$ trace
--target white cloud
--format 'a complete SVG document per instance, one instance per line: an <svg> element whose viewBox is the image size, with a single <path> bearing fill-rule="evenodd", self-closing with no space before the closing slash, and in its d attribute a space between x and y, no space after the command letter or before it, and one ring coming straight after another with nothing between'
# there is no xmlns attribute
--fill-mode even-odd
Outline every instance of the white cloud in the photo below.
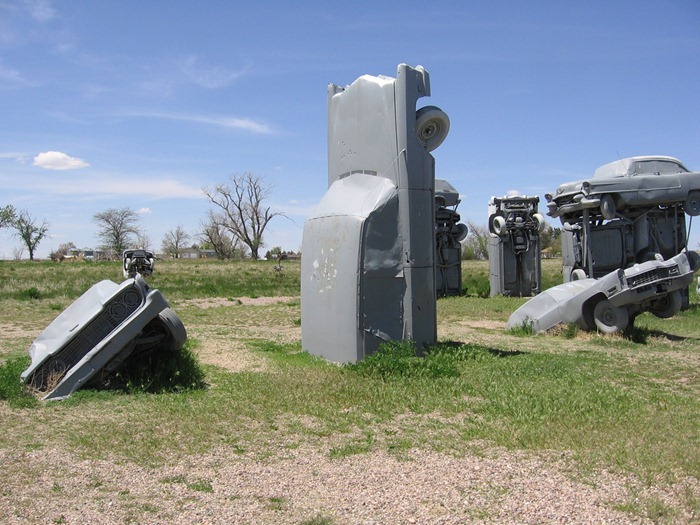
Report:
<svg viewBox="0 0 700 525"><path fill-rule="evenodd" d="M247 69L236 71L231 70L218 66L199 66L197 63L199 57L191 56L182 63L180 67L190 80L201 87L208 89L216 89L224 87L228 85L236 80L246 73Z"/></svg>
<svg viewBox="0 0 700 525"><path fill-rule="evenodd" d="M220 116L198 115L193 115L173 113L130 113L125 116L148 118L156 118L182 121L213 125L253 132L259 134L274 134L275 132L270 126L265 123L246 118Z"/></svg>
<svg viewBox="0 0 700 525"><path fill-rule="evenodd" d="M144 215L152 213L152 211L151 209L147 207L143 207L143 208L138 209L136 213L140 215Z"/></svg>
<svg viewBox="0 0 700 525"><path fill-rule="evenodd" d="M49 151L47 152L43 152L34 157L33 165L41 168L53 170L67 170L84 168L90 165L82 159L70 156L61 152Z"/></svg>

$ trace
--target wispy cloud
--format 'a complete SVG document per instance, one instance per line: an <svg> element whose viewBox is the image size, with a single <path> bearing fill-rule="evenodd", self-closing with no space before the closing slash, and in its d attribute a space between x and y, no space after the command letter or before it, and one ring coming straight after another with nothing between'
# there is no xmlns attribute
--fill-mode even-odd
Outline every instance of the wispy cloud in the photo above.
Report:
<svg viewBox="0 0 700 525"><path fill-rule="evenodd" d="M52 170L68 170L84 168L90 165L82 159L70 156L64 153L55 151L49 151L47 152L43 152L34 157L33 165L42 168Z"/></svg>
<svg viewBox="0 0 700 525"><path fill-rule="evenodd" d="M240 70L232 70L219 66L212 66L200 65L198 56L190 56L178 65L184 74L194 83L206 89L217 89L225 87L238 79L246 73L248 68Z"/></svg>
<svg viewBox="0 0 700 525"><path fill-rule="evenodd" d="M55 10L52 6L52 2L49 0L24 0L23 5L32 18L40 22L46 22L52 19L56 14Z"/></svg>
<svg viewBox="0 0 700 525"><path fill-rule="evenodd" d="M28 155L18 152L0 152L0 159L9 159L13 160L18 163L22 164L26 164L28 160Z"/></svg>
<svg viewBox="0 0 700 525"><path fill-rule="evenodd" d="M198 115L174 113L167 113L148 112L144 113L131 113L124 115L131 117L149 118L174 120L211 125L251 132L258 134L273 134L276 132L266 123L247 118L227 116L203 115Z"/></svg>
<svg viewBox="0 0 700 525"><path fill-rule="evenodd" d="M204 195L200 187L191 186L173 178L159 178L151 174L143 175L133 174L126 178L123 174L102 173L92 174L88 177L77 172L67 172L59 177L37 176L29 183L25 177L0 173L0 187L13 194L17 200L21 200L26 193L35 201L50 197L65 196L73 199L87 201L107 199L132 198L166 199L171 198L194 199L203 199ZM145 209L139 213L149 213Z"/></svg>
<svg viewBox="0 0 700 525"><path fill-rule="evenodd" d="M31 83L16 69L5 65L0 59L0 82L11 84L20 85L27 85Z"/></svg>

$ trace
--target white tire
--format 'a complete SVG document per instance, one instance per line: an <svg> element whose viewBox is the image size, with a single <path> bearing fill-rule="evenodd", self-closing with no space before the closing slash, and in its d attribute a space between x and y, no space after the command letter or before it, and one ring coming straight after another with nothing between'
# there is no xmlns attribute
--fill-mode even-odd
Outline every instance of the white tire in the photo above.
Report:
<svg viewBox="0 0 700 525"><path fill-rule="evenodd" d="M416 111L416 135L419 143L429 151L432 151L442 144L448 134L450 127L450 122L446 113L434 106L427 106Z"/></svg>
<svg viewBox="0 0 700 525"><path fill-rule="evenodd" d="M606 299L602 299L595 305L594 312L594 319L596 326L600 332L611 334L624 330L627 326L629 322L629 315L627 310L622 307L615 307Z"/></svg>

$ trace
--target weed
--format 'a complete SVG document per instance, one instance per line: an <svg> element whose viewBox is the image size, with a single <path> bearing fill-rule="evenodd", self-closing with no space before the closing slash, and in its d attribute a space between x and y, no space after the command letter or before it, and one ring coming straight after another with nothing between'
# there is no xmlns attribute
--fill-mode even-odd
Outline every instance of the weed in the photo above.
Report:
<svg viewBox="0 0 700 525"><path fill-rule="evenodd" d="M209 493L213 493L213 488L211 482L205 479L200 479L186 485L191 490L199 492Z"/></svg>
<svg viewBox="0 0 700 525"><path fill-rule="evenodd" d="M24 300L39 300L43 297L41 293L35 286L30 288L26 289L19 292L19 299Z"/></svg>
<svg viewBox="0 0 700 525"><path fill-rule="evenodd" d="M535 334L533 326L533 321L527 317L520 323L522 324L515 326L508 329L508 334L516 336L530 336Z"/></svg>
<svg viewBox="0 0 700 525"><path fill-rule="evenodd" d="M20 375L29 365L29 357L25 354L8 358L0 367L0 400L6 400L12 408L27 408L37 406L38 402L36 398L31 395L29 391L20 381Z"/></svg>
<svg viewBox="0 0 700 525"><path fill-rule="evenodd" d="M568 323L564 328L562 334L566 339L574 339L579 334L580 330L579 326L574 323Z"/></svg>

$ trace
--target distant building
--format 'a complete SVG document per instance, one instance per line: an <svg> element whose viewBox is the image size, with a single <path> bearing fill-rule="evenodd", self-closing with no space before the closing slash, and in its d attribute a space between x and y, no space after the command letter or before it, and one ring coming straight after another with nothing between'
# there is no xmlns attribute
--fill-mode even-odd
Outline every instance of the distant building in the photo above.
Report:
<svg viewBox="0 0 700 525"><path fill-rule="evenodd" d="M217 258L216 250L210 249L186 248L181 250L180 251L179 259L204 259Z"/></svg>

